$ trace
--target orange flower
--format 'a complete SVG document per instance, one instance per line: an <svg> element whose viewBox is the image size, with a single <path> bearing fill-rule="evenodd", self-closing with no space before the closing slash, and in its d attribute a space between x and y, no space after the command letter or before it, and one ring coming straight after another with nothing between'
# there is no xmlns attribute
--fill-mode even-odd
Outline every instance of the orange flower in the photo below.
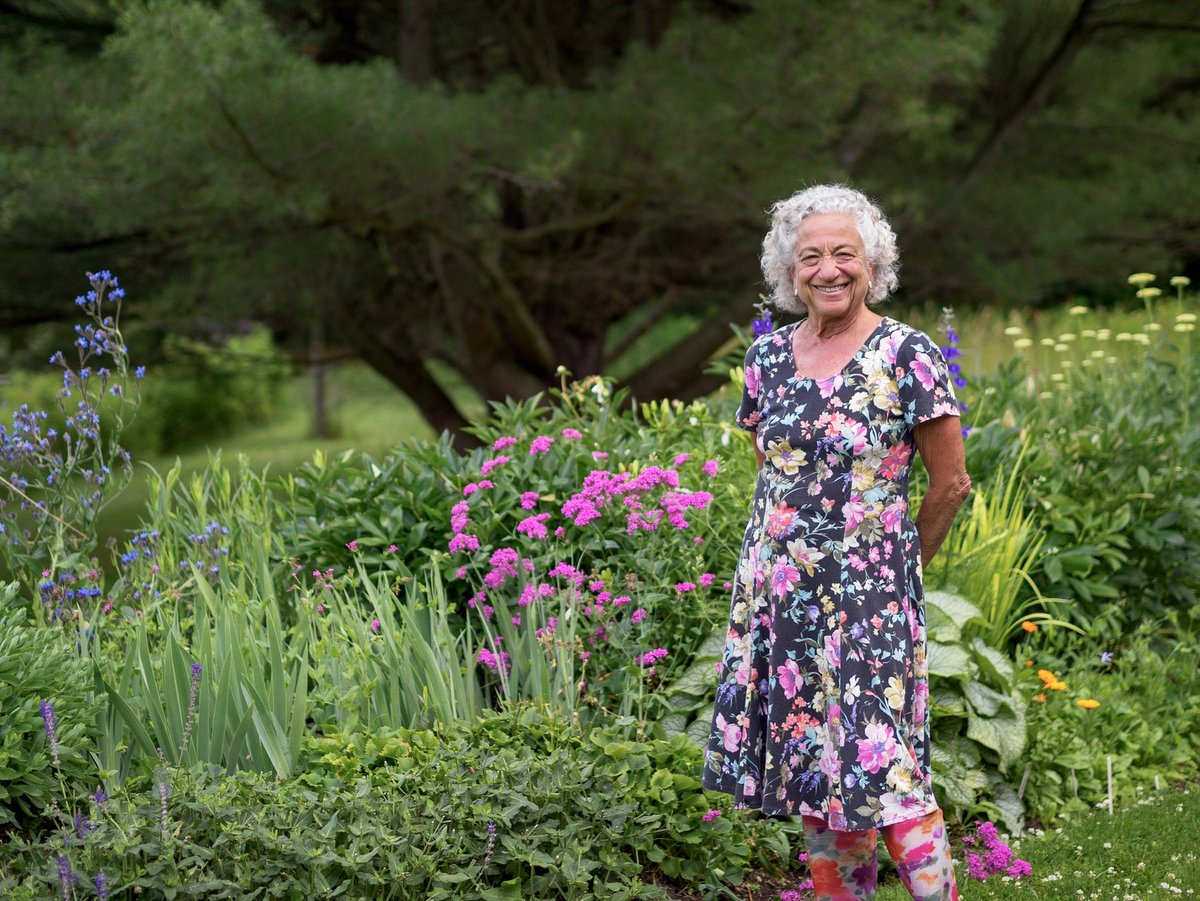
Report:
<svg viewBox="0 0 1200 901"><path fill-rule="evenodd" d="M1033 700L1040 703L1044 703L1046 701L1046 697L1045 693L1039 693L1034 696Z"/></svg>
<svg viewBox="0 0 1200 901"><path fill-rule="evenodd" d="M1031 667L1034 665L1034 661L1030 659L1026 661L1025 665L1027 666L1025 667Z"/></svg>
<svg viewBox="0 0 1200 901"><path fill-rule="evenodd" d="M1038 631L1038 626L1034 623L1030 621L1026 620L1021 623L1021 626L1026 632L1031 633Z"/></svg>
<svg viewBox="0 0 1200 901"><path fill-rule="evenodd" d="M1046 684L1048 685L1053 682L1057 681L1057 677L1051 672L1041 668L1037 673L1038 677Z"/></svg>
<svg viewBox="0 0 1200 901"><path fill-rule="evenodd" d="M1094 709L1100 707L1100 702L1094 699L1088 698L1076 700L1077 705L1085 709Z"/></svg>
<svg viewBox="0 0 1200 901"><path fill-rule="evenodd" d="M1055 680L1057 681L1052 682L1047 685L1047 688L1057 691L1065 690L1068 686L1066 682Z"/></svg>

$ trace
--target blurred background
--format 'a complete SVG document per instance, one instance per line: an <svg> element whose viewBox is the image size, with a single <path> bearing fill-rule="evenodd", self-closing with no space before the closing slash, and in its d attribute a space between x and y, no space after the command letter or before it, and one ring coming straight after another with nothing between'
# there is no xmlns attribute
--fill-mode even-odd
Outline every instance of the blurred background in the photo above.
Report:
<svg viewBox="0 0 1200 901"><path fill-rule="evenodd" d="M0 0L0 366L8 396L31 399L50 353L67 342L84 271L111 268L129 292L124 326L135 360L150 367L138 423L126 439L137 456L200 452L214 440L287 464L323 441L372 448L462 427L492 400L529 396L559 381L556 370L617 376L639 399L700 397L726 379L705 367L751 319L762 288L757 261L768 205L807 184L841 180L875 195L891 218L902 246L902 286L891 313L927 327L941 306L1023 312L1071 302L1136 305L1124 279L1136 269L1200 277L1200 3L1195 0L859 0L836 3L759 0L447 0L247 2Z"/></svg>

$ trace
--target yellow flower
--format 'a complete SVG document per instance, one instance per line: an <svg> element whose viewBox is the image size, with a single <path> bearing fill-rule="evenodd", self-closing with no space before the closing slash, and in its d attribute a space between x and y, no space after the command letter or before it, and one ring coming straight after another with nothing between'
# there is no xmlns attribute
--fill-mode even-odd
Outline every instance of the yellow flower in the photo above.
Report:
<svg viewBox="0 0 1200 901"><path fill-rule="evenodd" d="M1153 274L1143 272L1130 275L1127 280L1129 284L1141 288L1147 285L1157 277Z"/></svg>
<svg viewBox="0 0 1200 901"><path fill-rule="evenodd" d="M1040 680L1047 685L1053 682L1057 681L1057 676L1050 671L1043 669L1039 669L1036 674Z"/></svg>
<svg viewBox="0 0 1200 901"><path fill-rule="evenodd" d="M1019 349L1025 349L1032 346L1033 342L1029 337L1021 337L1016 339L1013 343L1014 348Z"/></svg>
<svg viewBox="0 0 1200 901"><path fill-rule="evenodd" d="M1038 626L1034 623L1028 620L1026 620L1021 623L1021 628L1027 632L1032 633L1038 631Z"/></svg>
<svg viewBox="0 0 1200 901"><path fill-rule="evenodd" d="M1068 360L1062 360L1060 364L1062 368L1070 368L1074 365L1071 360L1067 359Z"/></svg>
<svg viewBox="0 0 1200 901"><path fill-rule="evenodd" d="M1076 316L1083 315L1089 312L1089 308L1084 305L1076 305L1069 308L1068 311L1069 315Z"/></svg>
<svg viewBox="0 0 1200 901"><path fill-rule="evenodd" d="M1077 705L1085 709L1094 709L1101 706L1099 701L1089 698L1085 698L1083 699L1078 699L1076 702Z"/></svg>
<svg viewBox="0 0 1200 901"><path fill-rule="evenodd" d="M1096 330L1092 329L1085 329L1081 331L1081 335L1086 338L1095 338L1097 334Z"/></svg>
<svg viewBox="0 0 1200 901"><path fill-rule="evenodd" d="M1096 339L1100 341L1107 341L1111 336L1111 329L1103 328L1096 331Z"/></svg>
<svg viewBox="0 0 1200 901"><path fill-rule="evenodd" d="M806 453L802 450L793 449L787 439L775 439L769 443L766 452L766 456L775 467L782 470L786 475L795 475L806 462Z"/></svg>
<svg viewBox="0 0 1200 901"><path fill-rule="evenodd" d="M1024 329L1020 326L1011 326L1004 329L1004 335L1011 337L1016 337L1021 335L1024 333Z"/></svg>
<svg viewBox="0 0 1200 901"><path fill-rule="evenodd" d="M1194 323L1186 322L1182 322L1176 324L1173 328L1174 332L1185 333L1193 331L1195 327Z"/></svg>
<svg viewBox="0 0 1200 901"><path fill-rule="evenodd" d="M1061 691L1067 689L1068 684L1062 681L1054 681L1047 685L1048 690Z"/></svg>
<svg viewBox="0 0 1200 901"><path fill-rule="evenodd" d="M1106 355L1103 350L1095 350L1090 353L1090 357L1097 359L1103 359Z"/></svg>
<svg viewBox="0 0 1200 901"><path fill-rule="evenodd" d="M1155 332L1161 330L1161 325L1156 322L1149 322L1144 325L1145 331L1150 332Z"/></svg>
<svg viewBox="0 0 1200 901"><path fill-rule="evenodd" d="M1183 276L1174 276L1169 279L1170 286L1175 287L1187 287L1191 282L1190 278Z"/></svg>
<svg viewBox="0 0 1200 901"><path fill-rule="evenodd" d="M1046 697L1045 693L1039 693L1034 696L1033 700L1040 703L1044 703L1046 701Z"/></svg>
<svg viewBox="0 0 1200 901"><path fill-rule="evenodd" d="M1194 323L1198 317L1193 313L1180 313L1175 316L1175 321L1183 323Z"/></svg>
<svg viewBox="0 0 1200 901"><path fill-rule="evenodd" d="M1116 336L1116 340L1119 342L1124 341L1128 341L1133 340L1133 334L1126 332L1119 332Z"/></svg>
<svg viewBox="0 0 1200 901"><path fill-rule="evenodd" d="M893 675L889 680L888 686L884 691L884 695L890 706L894 709L898 710L902 708L904 699L905 687L902 677Z"/></svg>
<svg viewBox="0 0 1200 901"><path fill-rule="evenodd" d="M1059 336L1058 339L1059 342L1071 342L1076 340L1076 335L1073 333L1064 333Z"/></svg>
<svg viewBox="0 0 1200 901"><path fill-rule="evenodd" d="M1065 378L1064 374L1060 372L1056 372L1049 375L1052 381L1059 382L1063 381Z"/></svg>
<svg viewBox="0 0 1200 901"><path fill-rule="evenodd" d="M1053 392L1047 391L1043 391L1038 394L1039 399L1044 400L1051 400L1054 396Z"/></svg>
<svg viewBox="0 0 1200 901"><path fill-rule="evenodd" d="M1140 299L1153 299L1159 297L1162 293L1161 289L1154 287L1145 287L1140 289L1136 292L1136 296Z"/></svg>
<svg viewBox="0 0 1200 901"><path fill-rule="evenodd" d="M1053 338L1042 338L1039 342L1042 346L1053 347L1056 343Z"/></svg>
<svg viewBox="0 0 1200 901"><path fill-rule="evenodd" d="M1150 336L1144 332L1140 332L1133 335L1133 340L1138 343L1147 346L1151 343Z"/></svg>

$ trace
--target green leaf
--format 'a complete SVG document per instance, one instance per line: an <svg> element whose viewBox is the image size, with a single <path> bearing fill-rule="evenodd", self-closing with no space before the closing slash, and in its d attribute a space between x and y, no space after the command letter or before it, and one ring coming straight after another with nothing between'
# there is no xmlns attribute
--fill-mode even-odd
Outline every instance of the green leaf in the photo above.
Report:
<svg viewBox="0 0 1200 901"><path fill-rule="evenodd" d="M967 652L961 647L955 644L948 644L938 641L929 640L927 644L927 657L929 674L933 676L954 677L967 677L972 674L971 661Z"/></svg>

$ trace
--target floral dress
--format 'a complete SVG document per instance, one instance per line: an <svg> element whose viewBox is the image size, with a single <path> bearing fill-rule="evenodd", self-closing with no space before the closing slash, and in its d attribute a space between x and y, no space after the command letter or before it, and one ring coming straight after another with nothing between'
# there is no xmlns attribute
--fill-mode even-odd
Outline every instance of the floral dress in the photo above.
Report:
<svg viewBox="0 0 1200 901"><path fill-rule="evenodd" d="M814 815L839 832L876 828L929 813L937 808L930 781L928 690L920 548L908 501L914 426L934 418L959 415L947 367L935 343L922 332L885 317L839 374L826 379L797 378L792 347L795 324L756 339L746 355L745 393L736 421L753 432L764 456L733 586L731 610L703 776L704 786L733 795L738 806L755 807L770 815Z"/></svg>

